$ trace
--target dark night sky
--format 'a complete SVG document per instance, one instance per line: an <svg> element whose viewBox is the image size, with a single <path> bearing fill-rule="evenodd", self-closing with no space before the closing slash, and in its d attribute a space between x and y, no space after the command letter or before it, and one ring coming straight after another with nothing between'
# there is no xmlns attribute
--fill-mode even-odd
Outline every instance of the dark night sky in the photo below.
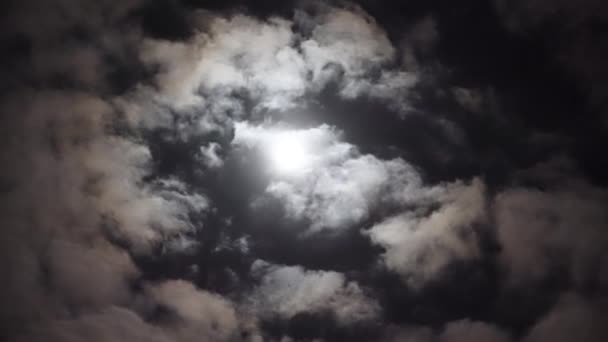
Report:
<svg viewBox="0 0 608 342"><path fill-rule="evenodd" d="M209 341L608 342L608 62L608 6L601 0L335 1L73 0L4 1L0 6L0 226L0 339L8 341L171 342Z"/></svg>

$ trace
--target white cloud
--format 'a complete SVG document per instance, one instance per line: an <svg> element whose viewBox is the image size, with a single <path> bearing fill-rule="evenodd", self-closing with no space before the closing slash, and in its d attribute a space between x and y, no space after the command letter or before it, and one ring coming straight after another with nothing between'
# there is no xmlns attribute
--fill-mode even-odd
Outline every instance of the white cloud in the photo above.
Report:
<svg viewBox="0 0 608 342"><path fill-rule="evenodd" d="M340 65L343 69L347 77L363 77L372 67L378 67L393 60L395 54L395 50L382 29L376 24L374 19L369 16L358 8L345 9L333 8L327 8L318 17L308 18L308 23L314 22L311 38L302 43L303 53L313 72L315 82L321 82L323 74L323 68L327 65L333 63ZM298 19L302 20L305 18L302 14Z"/></svg>
<svg viewBox="0 0 608 342"><path fill-rule="evenodd" d="M141 180L147 174L151 156L147 147L119 138L109 137L91 146L89 150L84 151L83 159L87 172L97 176L88 185L91 190L92 198L100 214L114 221L114 232L120 237L128 240L136 251L144 251L164 237L194 230L187 215L192 212L204 212L208 207L207 201L201 194L189 194L181 184L175 189L176 181L147 185L142 185Z"/></svg>
<svg viewBox="0 0 608 342"><path fill-rule="evenodd" d="M201 146L200 150L202 162L209 168L218 168L223 166L224 162L219 154L218 154L221 149L221 145L215 142L211 142L205 146Z"/></svg>
<svg viewBox="0 0 608 342"><path fill-rule="evenodd" d="M378 303L366 295L357 283L346 280L343 274L331 271L308 271L298 266L286 266L274 265L258 260L252 265L252 273L260 277L260 284L254 291L251 298L253 310L258 311L264 316L279 315L288 319L299 313L310 313L331 312L340 324L347 325L364 321L371 321L379 318L380 308Z"/></svg>
<svg viewBox="0 0 608 342"><path fill-rule="evenodd" d="M407 98L407 90L417 84L418 80L418 75L412 72L398 71L382 71L379 78L375 80L371 80L367 78L361 78L344 81L344 86L341 92L342 96L349 99L354 99L362 96L384 101L392 108L398 111L401 116L406 115L408 111L412 109L408 103Z"/></svg>
<svg viewBox="0 0 608 342"><path fill-rule="evenodd" d="M386 249L382 259L385 265L402 276L404 282L413 287L419 287L442 271L451 262L455 260L470 260L479 257L478 237L474 229L474 225L485 221L487 216L486 209L485 186L479 179L475 179L469 185L458 182L444 185L428 190L426 200L414 204L416 209L407 211L399 215L389 218L373 226L367 233L374 243L378 244ZM439 206L436 210L429 211L432 206Z"/></svg>
<svg viewBox="0 0 608 342"><path fill-rule="evenodd" d="M295 219L310 219L312 230L342 228L358 223L367 218L372 210L383 204L395 205L409 202L419 197L421 180L413 168L401 159L381 160L371 155L361 155L355 146L341 141L338 131L326 125L308 129L290 130L273 126L254 126L244 123L237 123L233 144L250 148L258 148L264 151L272 151L273 146L281 141L283 134L288 134L291 138L299 141L306 146L310 159L302 169L287 173L278 172L272 175L272 180L265 192L283 201L288 216Z"/></svg>
<svg viewBox="0 0 608 342"><path fill-rule="evenodd" d="M146 293L152 301L169 309L180 318L176 321L169 322L165 328L169 331L180 341L227 341L236 336L238 329L238 322L235 309L229 301L217 295L195 288L192 283L180 280L172 280L148 287Z"/></svg>
<svg viewBox="0 0 608 342"><path fill-rule="evenodd" d="M275 173L275 177L296 178L304 178L319 168L331 164L338 163L348 158L353 153L354 147L349 144L339 141L340 133L332 127L326 125L305 129L295 129L278 125L253 125L246 122L236 122L235 127L235 135L232 145L243 147L253 150L258 149L269 164L281 163L280 157L291 157L289 153L299 154L299 158L303 158L301 167L290 172L281 172Z"/></svg>
<svg viewBox="0 0 608 342"><path fill-rule="evenodd" d="M245 92L254 101L253 114L270 109L285 111L307 100L306 94L318 94L330 81L339 80L342 96L350 99L361 96L375 98L403 111L407 111L407 90L416 84L418 78L414 72L405 72L394 65L395 49L384 32L371 17L355 6L340 8L323 6L315 16L297 10L292 21L273 17L263 21L243 15L227 17L216 16L207 12L195 12L192 22L202 23L194 37L184 42L171 42L162 40L146 39L142 45L141 58L148 65L161 67L155 78L160 90L155 100L177 109L177 115L194 115L196 121L211 117L219 117L218 121L226 122L226 118L243 118L253 113L246 112L242 96ZM297 27L305 27L310 33L295 31ZM143 116L147 111L137 114L132 112L131 117ZM137 92L150 92L150 88L142 88ZM130 109L137 111L137 106L129 105ZM147 108L150 104L141 104Z"/></svg>
<svg viewBox="0 0 608 342"><path fill-rule="evenodd" d="M197 94L212 94L216 101L219 96L230 96L230 90L248 89L261 106L271 108L287 106L297 97L302 96L306 88L305 75L306 71L304 62L298 52L291 46L295 36L290 27L290 22L282 19L272 18L267 21L261 21L241 14L230 18L213 17L208 25L209 31L199 34L189 42L172 42L149 40L145 42L142 58L150 64L159 63L164 67L157 80L164 93L179 103L191 103Z"/></svg>

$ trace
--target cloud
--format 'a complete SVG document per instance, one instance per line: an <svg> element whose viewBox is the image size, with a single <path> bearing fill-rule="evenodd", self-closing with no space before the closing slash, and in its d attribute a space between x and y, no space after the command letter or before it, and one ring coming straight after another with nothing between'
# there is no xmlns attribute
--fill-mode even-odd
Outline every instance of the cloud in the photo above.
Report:
<svg viewBox="0 0 608 342"><path fill-rule="evenodd" d="M435 341L436 337L432 330L428 327L408 326L400 325L402 326L388 326L385 330L383 340L393 342L426 342Z"/></svg>
<svg viewBox="0 0 608 342"><path fill-rule="evenodd" d="M203 120L203 116L225 116L239 119L268 110L286 111L308 100L307 95L318 94L330 82L338 82L341 96L350 99L361 96L367 96L392 104L399 109L407 109L407 91L417 83L417 77L414 72L407 72L394 65L395 50L385 33L372 18L356 6L337 8L320 5L315 13L297 10L292 20L274 17L262 21L242 14L224 17L201 11L194 13L191 21L199 24L193 37L186 41L176 42L146 38L142 45L140 55L145 64L160 69L155 78L160 92L158 98L182 112L190 113L196 107L197 120ZM247 112L245 98L251 99L254 105L251 113Z"/></svg>
<svg viewBox="0 0 608 342"><path fill-rule="evenodd" d="M467 342L472 341L495 342L508 342L513 341L507 333L495 325L478 321L472 321L468 319L447 322L440 331L436 331L428 327L420 326L390 326L386 329L383 340L399 342L429 342L433 341L440 342Z"/></svg>
<svg viewBox="0 0 608 342"><path fill-rule="evenodd" d="M177 189L166 188L167 182L141 186L141 180L147 173L147 166L151 158L149 150L145 146L139 145L120 139L111 138L92 147L87 159L88 172L98 177L88 184L94 201L101 215L109 220L111 232L119 238L126 239L137 250L146 249L164 237L194 230L187 215L192 212L201 213L207 209L207 200L200 194L190 194L185 190L184 185L179 184Z"/></svg>
<svg viewBox="0 0 608 342"><path fill-rule="evenodd" d="M508 342L512 341L508 334L502 331L497 327L493 325L481 322L477 322L466 320L460 320L462 321L451 322L447 324L439 337L439 342L460 342L473 341L496 342Z"/></svg>
<svg viewBox="0 0 608 342"><path fill-rule="evenodd" d="M353 6L347 9L320 6L318 15L311 16L304 12L297 12L296 22L308 27L311 32L309 39L303 41L301 45L305 59L308 63L313 75L313 82L318 87L322 87L328 79L337 76L331 74L331 69L325 69L329 65L336 65L340 67L347 81L365 77L374 68L378 68L393 61L396 51L386 36L385 32L377 25L374 19L365 13L359 8Z"/></svg>
<svg viewBox="0 0 608 342"><path fill-rule="evenodd" d="M239 328L235 310L231 303L222 297L195 288L192 283L181 280L165 281L160 284L148 287L146 291L149 298L152 302L170 311L178 319L168 321L165 326L178 341L198 341L202 339L210 341L227 341L236 336Z"/></svg>
<svg viewBox="0 0 608 342"><path fill-rule="evenodd" d="M191 340L197 338L224 340L234 338L244 322L229 300L199 289L185 280L147 284L135 261L157 250L170 253L198 246L198 241L188 240L201 225L191 220L212 211L212 201L175 176L158 175L153 147L149 142L149 133L161 129L175 130L174 139L187 141L196 135L205 136L217 133L229 137L234 120L275 109L284 110L297 106L310 93L317 94L331 81L357 85L342 94L351 98L364 93L385 100L416 82L411 76L389 68L395 52L384 31L358 8L338 9L308 17L314 23L310 36L296 30L295 20L272 18L263 20L244 15L227 17L196 10L187 21L193 25L193 35L184 41L170 41L145 37L140 29L128 25L141 3L132 0L115 7L107 1L79 3L65 0L39 7L27 2L17 5L9 24L11 34L24 34L32 50L7 73L16 89L2 95L2 135L4 168L0 173L3 235L0 249L10 263L0 292L7 309L0 311L2 322L24 322L19 335L28 338L115 340L123 337L133 340ZM362 207L353 220L364 219L369 201L363 196L374 193L384 175L406 171L407 166L388 166L370 156L354 157L354 146L340 142L332 128L324 126L304 132L306 139L315 139L318 151L331 146L315 162L317 166L346 162L345 172L354 174L365 187L360 194L343 178L344 187L311 208L306 215L324 225L340 225L352 218L338 216L344 205L337 202L341 192L351 197L350 202ZM309 274L302 270L300 277L326 280L328 288L299 310L331 310L342 323L376 318L380 307L355 283L346 281L340 273ZM201 146L199 158L209 168L222 168L220 144L210 139ZM144 321L149 304L170 310L176 320L162 323ZM153 71L153 86L116 73L135 64L138 70ZM331 64L339 67L345 74L321 79ZM127 91L115 89L114 78L126 77ZM339 174L320 177L320 182L331 182ZM323 204L333 204L327 212L320 212ZM319 304L319 298L329 299L333 304ZM312 184L298 184L297 192ZM374 81L373 72L382 72Z"/></svg>
<svg viewBox="0 0 608 342"><path fill-rule="evenodd" d="M372 211L383 205L396 205L410 202L420 197L419 190L421 179L414 169L401 159L381 160L372 155L362 155L354 145L340 141L338 132L326 125L308 129L286 129L270 126L254 126L244 123L236 125L234 145L266 150L276 143L277 134L290 134L290 139L300 139L309 151L311 160L305 167L285 175L273 175L270 183L266 189L267 193L283 202L289 218L310 220L312 230L345 228L359 223L368 218Z"/></svg>
<svg viewBox="0 0 608 342"><path fill-rule="evenodd" d="M380 306L375 300L368 296L358 284L352 281L347 281L343 274L331 271L312 271L306 270L299 266L289 266L275 265L259 260L252 265L252 273L260 279L260 283L251 296L253 310L258 311L263 316L271 317L275 315L288 319L300 313L331 313L340 325L345 325L373 321L379 318L380 312Z"/></svg>
<svg viewBox="0 0 608 342"><path fill-rule="evenodd" d="M540 281L558 270L565 270L575 286L583 287L589 284L595 284L604 287L608 285L606 277L602 276L607 266L607 257L603 247L608 241L608 236L605 228L608 223L608 216L604 209L608 194L605 190L596 188L575 176L564 175L562 170L556 172L555 164L543 166L551 169L541 171L542 178L554 178L555 184L545 190L522 187L509 189L497 195L494 206L496 213L497 237L502 247L501 260L515 285ZM532 169L528 174L536 172ZM533 179L539 176L529 176Z"/></svg>
<svg viewBox="0 0 608 342"><path fill-rule="evenodd" d="M378 208L383 203L393 204L398 201L398 194L407 192L409 188L413 188L418 179L411 171L408 165L399 160L387 161L381 161L370 155L364 155L349 159L340 164L325 166L304 179L293 182L281 181L271 183L267 190L273 196L285 201L288 214L295 218L306 218L312 221L311 230L345 228L361 222L369 217L373 210Z"/></svg>
<svg viewBox="0 0 608 342"><path fill-rule="evenodd" d="M107 175L97 173L87 167L89 161L99 156L90 152L103 153L104 149L93 150L92 146L105 139L104 128L112 108L103 100L82 92L47 91L12 93L3 102L3 107L11 115L4 119L2 129L4 144L3 158L12 161L0 171L0 178L7 187L0 195L3 235L0 244L11 265L7 270L7 281L2 283L3 303L20 309L3 311L2 318L26 319L62 313L66 305L95 306L124 302L129 292L129 281L139 275L127 253L111 246L103 235L101 215L90 186L96 179L105 180ZM103 167L111 168L115 166L126 173L119 176L128 178L130 167L116 162ZM76 259L80 264L73 264Z"/></svg>
<svg viewBox="0 0 608 342"><path fill-rule="evenodd" d="M146 40L141 54L145 62L152 64L160 64L164 67L157 77L157 81L164 93L178 104L199 93L219 96L230 97L230 92L246 88L259 105L271 108L290 103L292 99L302 95L305 89L305 74L304 63L301 57L291 45L295 38L288 21L281 19L273 18L266 22L242 15L238 15L231 18L212 17L208 32L202 32L194 38L192 42L173 42Z"/></svg>
<svg viewBox="0 0 608 342"><path fill-rule="evenodd" d="M470 89L458 87L452 88L452 94L457 103L464 108L469 111L480 115L482 109L483 103L483 94L479 90L475 89Z"/></svg>
<svg viewBox="0 0 608 342"><path fill-rule="evenodd" d="M417 21L403 36L401 42L401 63L409 70L415 70L419 69L421 63L420 58L430 57L431 53L439 41L438 23L435 17L429 15Z"/></svg>
<svg viewBox="0 0 608 342"><path fill-rule="evenodd" d="M26 331L36 322L63 324L68 313L77 317L116 306L130 307L133 297L133 283L139 279L140 272L130 256L145 254L164 242L168 242L196 229L190 220L190 214L204 214L210 206L205 196L191 192L186 185L175 179L143 180L151 172L151 155L148 147L136 139L112 134L109 129L116 115L110 102L86 92L65 90L25 90L8 93L2 100L3 109L11 115L2 117L3 161L7 162L0 172L2 185L0 219L4 234L0 244L6 265L4 275L6 279L0 286L4 308L0 313L2 322L19 322ZM67 331L80 324L78 317L66 324Z"/></svg>
<svg viewBox="0 0 608 342"><path fill-rule="evenodd" d="M224 162L219 154L221 147L218 143L214 142L210 142L207 146L201 146L200 150L201 152L201 157L202 161L207 167L212 168L218 168L223 166Z"/></svg>
<svg viewBox="0 0 608 342"><path fill-rule="evenodd" d="M312 73L312 89L321 89L330 81L339 81L341 86L340 95L349 100L363 96L382 101L403 112L409 109L406 96L408 92L418 81L416 73L398 69L395 65L397 51L383 30L374 19L357 6L348 6L344 8L333 8L320 5L319 14L311 16L303 12L296 12L295 22L311 31L310 38L301 42L301 48L309 69ZM374 74L379 72L379 77Z"/></svg>
<svg viewBox="0 0 608 342"><path fill-rule="evenodd" d="M278 175L278 177L284 177L289 178L294 177L298 178L310 173L315 169L331 163L338 163L348 158L353 152L354 146L340 141L340 133L334 128L325 124L317 127L302 129L297 129L279 125L267 124L256 125L245 122L236 122L235 128L234 138L232 142L234 146L253 150L258 149L267 158L266 162L273 162L272 151L277 145L284 144L288 144L302 146L305 150L300 152L305 153L308 160L307 165L300 170L294 170L294 175Z"/></svg>
<svg viewBox="0 0 608 342"><path fill-rule="evenodd" d="M66 318L48 322L37 327L26 334L16 338L15 341L22 342L38 341L65 342L75 342L85 340L95 342L130 341L137 342L151 341L154 342L168 342L174 340L166 335L162 330L147 323L133 311L118 307L110 307L99 312L88 313L73 319Z"/></svg>
<svg viewBox="0 0 608 342"><path fill-rule="evenodd" d="M62 298L66 304L77 308L91 307L100 307L113 304L119 305L128 303L130 299L130 285L139 276L139 272L126 252L118 249L102 241L97 242L97 245L89 246L73 242L58 240L53 240L48 247L47 253L44 257L48 258L48 269L50 286L57 296Z"/></svg>
<svg viewBox="0 0 608 342"><path fill-rule="evenodd" d="M373 226L367 233L373 242L385 248L382 260L387 268L398 273L405 283L416 288L431 280L453 261L474 260L480 256L479 239L475 226L487 221L485 186L481 180L475 179L470 183L456 182L437 187L431 191L425 207L425 202L416 203L417 208L387 219Z"/></svg>
<svg viewBox="0 0 608 342"><path fill-rule="evenodd" d="M360 78L347 82L341 92L342 97L349 99L354 99L362 96L381 101L387 103L389 107L397 111L402 118L405 115L414 108L409 104L407 99L408 90L416 85L419 80L417 75L413 72L399 71L382 71L377 79Z"/></svg>
<svg viewBox="0 0 608 342"><path fill-rule="evenodd" d="M534 326L522 340L524 342L545 342L549 341L562 342L577 340L581 340L593 342L605 341L608 337L608 330L605 324L608 314L605 297L598 300L587 299L573 293L565 293L560 299L553 309Z"/></svg>
<svg viewBox="0 0 608 342"><path fill-rule="evenodd" d="M479 235L495 233L501 249L496 260L512 284L528 286L565 270L570 281L562 286L579 293L565 296L525 334L524 342L572 340L579 334L590 341L606 340L604 300L600 293L608 287L608 265L605 204L608 194L579 177L553 170L524 174L533 180L499 188L478 178L427 185L430 178L404 158L375 156L349 139L361 139L328 124L297 128L271 121L300 114L302 108L324 108L327 96L336 101L327 107L371 106L353 115L353 122L370 122L379 132L387 120L362 120L358 115L389 109L404 117L413 107L410 96L423 76L421 59L430 58L440 40L438 19L429 15L398 31L403 34L397 49L380 23L354 4L309 4L284 18L273 16L254 17L239 9L223 14L201 10L182 11L189 33L172 40L147 36L147 2L133 0L121 2L60 0L51 2L12 2L2 8L11 12L1 24L0 42L18 45L0 71L3 81L0 102L0 208L2 279L0 290L2 337L19 341L204 341L272 340L293 332L303 316L325 319L318 335L333 340L334 334L375 333L400 341L511 341L510 336L494 324L468 319L450 322L427 306L420 290L454 263L479 261L483 254ZM400 125L389 131L387 139L412 142L415 147L393 146L382 151L394 156L401 147L411 152L429 141L436 142L419 150L433 154L444 150L439 145L468 139L464 129L425 111L404 124L404 135L425 137L401 140ZM315 238L284 235L268 230L257 230L255 215L265 215L266 203L282 205L285 226L307 224ZM442 110L449 93L462 107L476 113L486 104L474 81L466 87L436 87L437 108ZM589 8L605 13L591 0L583 10L561 1L532 1L523 11L542 20L554 15L555 8L575 12L573 24L590 19ZM375 260L402 279L394 288L415 306L393 311L393 278L377 280ZM233 185L251 181L231 178L251 172L267 183L250 204L247 190ZM230 173L240 158L257 158L263 169ZM350 247L356 261L320 260ZM434 316L428 326L409 326L408 315ZM569 55L586 78L597 69ZM439 298L439 309L461 314L463 309ZM437 122L450 138L433 137L429 122ZM303 265L278 265L256 259L301 260ZM306 269L312 264L334 265L341 270ZM482 143L486 133L469 137L472 142ZM318 243L314 257L304 244ZM425 94L417 93L417 104L426 102ZM276 256L295 245L293 254ZM583 51L594 44L582 42Z"/></svg>

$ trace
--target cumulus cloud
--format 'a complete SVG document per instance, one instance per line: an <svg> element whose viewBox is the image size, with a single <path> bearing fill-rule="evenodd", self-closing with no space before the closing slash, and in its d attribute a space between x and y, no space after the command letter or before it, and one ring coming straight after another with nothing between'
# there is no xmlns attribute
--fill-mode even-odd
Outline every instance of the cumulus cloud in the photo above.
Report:
<svg viewBox="0 0 608 342"><path fill-rule="evenodd" d="M355 282L347 280L343 274L331 271L312 271L306 270L299 266L286 266L270 264L259 259L252 266L252 273L260 279L260 283L251 296L252 309L258 311L264 316L271 317L275 315L288 319L300 313L330 313L341 325L347 325L379 319L380 309L379 304L365 293L363 289Z"/></svg>
<svg viewBox="0 0 608 342"><path fill-rule="evenodd" d="M341 141L338 131L326 125L308 129L284 129L271 126L254 126L243 123L236 126L235 139L233 143L237 146L255 147L270 152L275 144L284 144L282 135L287 134L289 139L294 139L305 146L310 159L302 168L283 175L275 175L266 189L267 193L283 202L290 218L311 220L311 230L330 229L347 227L365 220L373 210L384 204L395 205L410 202L420 198L420 188L421 180L414 168L401 159L383 160L367 154L361 154L354 145Z"/></svg>
<svg viewBox="0 0 608 342"><path fill-rule="evenodd" d="M145 62L162 64L164 72L158 74L157 81L164 93L179 103L199 93L218 96L231 96L230 91L249 90L253 98L259 101L260 105L271 108L289 103L291 99L302 95L305 89L305 75L304 62L301 57L291 45L294 38L289 22L283 19L273 18L266 22L242 15L229 18L213 17L208 30L194 37L192 42L170 42L149 40L145 42L142 55Z"/></svg>
<svg viewBox="0 0 608 342"><path fill-rule="evenodd" d="M208 208L206 199L198 194L189 194L185 189L183 184L167 182L142 186L140 182L144 176L148 174L147 167L151 157L147 147L135 144L121 139L110 138L92 147L91 159L86 161L90 172L98 177L88 184L100 214L109 220L111 230L117 237L127 239L135 249L143 249L147 248L164 237L193 230L194 228L189 221L188 214L194 212L200 213Z"/></svg>
<svg viewBox="0 0 608 342"><path fill-rule="evenodd" d="M373 226L367 233L373 242L385 248L385 252L382 258L383 263L390 269L401 275L404 282L414 287L418 287L434 277L453 261L458 260L473 260L479 257L479 237L474 227L487 221L485 186L480 179L475 179L470 183L456 182L430 190L430 194L426 208L423 201L416 203L419 207L387 219ZM438 208L432 210L433 205Z"/></svg>
<svg viewBox="0 0 608 342"><path fill-rule="evenodd" d="M418 81L415 73L398 69L394 64L395 50L385 33L370 16L357 7L336 8L318 4L319 9L311 13L297 10L291 20L273 17L264 21L243 15L223 17L206 12L198 12L192 15L192 21L200 24L194 37L184 43L150 39L144 40L140 55L145 64L159 67L160 71L156 76L156 82L160 90L160 97L183 112L191 112L191 108L196 108L197 120L204 120L200 113L204 113L208 116L224 116L241 118L252 113L246 113L244 96L252 99L255 104L253 112L268 110L287 110L306 100L306 94L316 94L330 82L336 81L340 86L342 96L350 99L360 96L368 96L394 105L398 109L405 109L407 92Z"/></svg>
<svg viewBox="0 0 608 342"><path fill-rule="evenodd" d="M356 7L349 9L334 8L328 7L317 16L307 19L305 14L300 16L298 20L306 20L308 25L313 24L311 38L301 43L307 60L311 63L315 79L319 79L325 66L332 63L342 66L346 75L353 77L363 76L370 66L375 66L390 62L394 58L395 50L382 29L376 24L374 19Z"/></svg>
<svg viewBox="0 0 608 342"><path fill-rule="evenodd" d="M381 161L370 155L366 155L349 159L338 165L329 165L310 175L306 178L295 182L281 181L272 183L266 190L272 195L286 202L286 208L290 216L297 218L306 218L312 221L311 229L316 230L327 228L344 228L359 223L368 218L371 212L383 203L395 203L397 194L406 192L419 180L411 172L408 165L399 160L387 161Z"/></svg>
<svg viewBox="0 0 608 342"><path fill-rule="evenodd" d="M311 29L310 38L301 42L301 48L308 68L312 73L312 85L314 89L321 89L329 81L336 80L341 82L341 95L350 99L365 96L385 101L403 111L408 108L404 97L408 89L417 83L417 76L413 73L393 69L385 67L395 63L396 49L388 39L385 33L377 24L374 19L354 5L346 9L321 6L320 14L316 16L311 16L299 11L296 16L296 23ZM381 70L379 78L372 76Z"/></svg>

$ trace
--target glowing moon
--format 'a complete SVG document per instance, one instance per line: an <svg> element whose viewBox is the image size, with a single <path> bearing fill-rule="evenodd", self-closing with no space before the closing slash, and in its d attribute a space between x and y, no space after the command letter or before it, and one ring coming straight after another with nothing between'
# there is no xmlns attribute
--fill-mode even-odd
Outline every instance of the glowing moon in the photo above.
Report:
<svg viewBox="0 0 608 342"><path fill-rule="evenodd" d="M302 135L297 132L292 132L287 131L278 133L272 138L267 147L267 152L271 163L276 171L287 174L292 174L305 171L310 165L313 158L308 146L306 139Z"/></svg>

